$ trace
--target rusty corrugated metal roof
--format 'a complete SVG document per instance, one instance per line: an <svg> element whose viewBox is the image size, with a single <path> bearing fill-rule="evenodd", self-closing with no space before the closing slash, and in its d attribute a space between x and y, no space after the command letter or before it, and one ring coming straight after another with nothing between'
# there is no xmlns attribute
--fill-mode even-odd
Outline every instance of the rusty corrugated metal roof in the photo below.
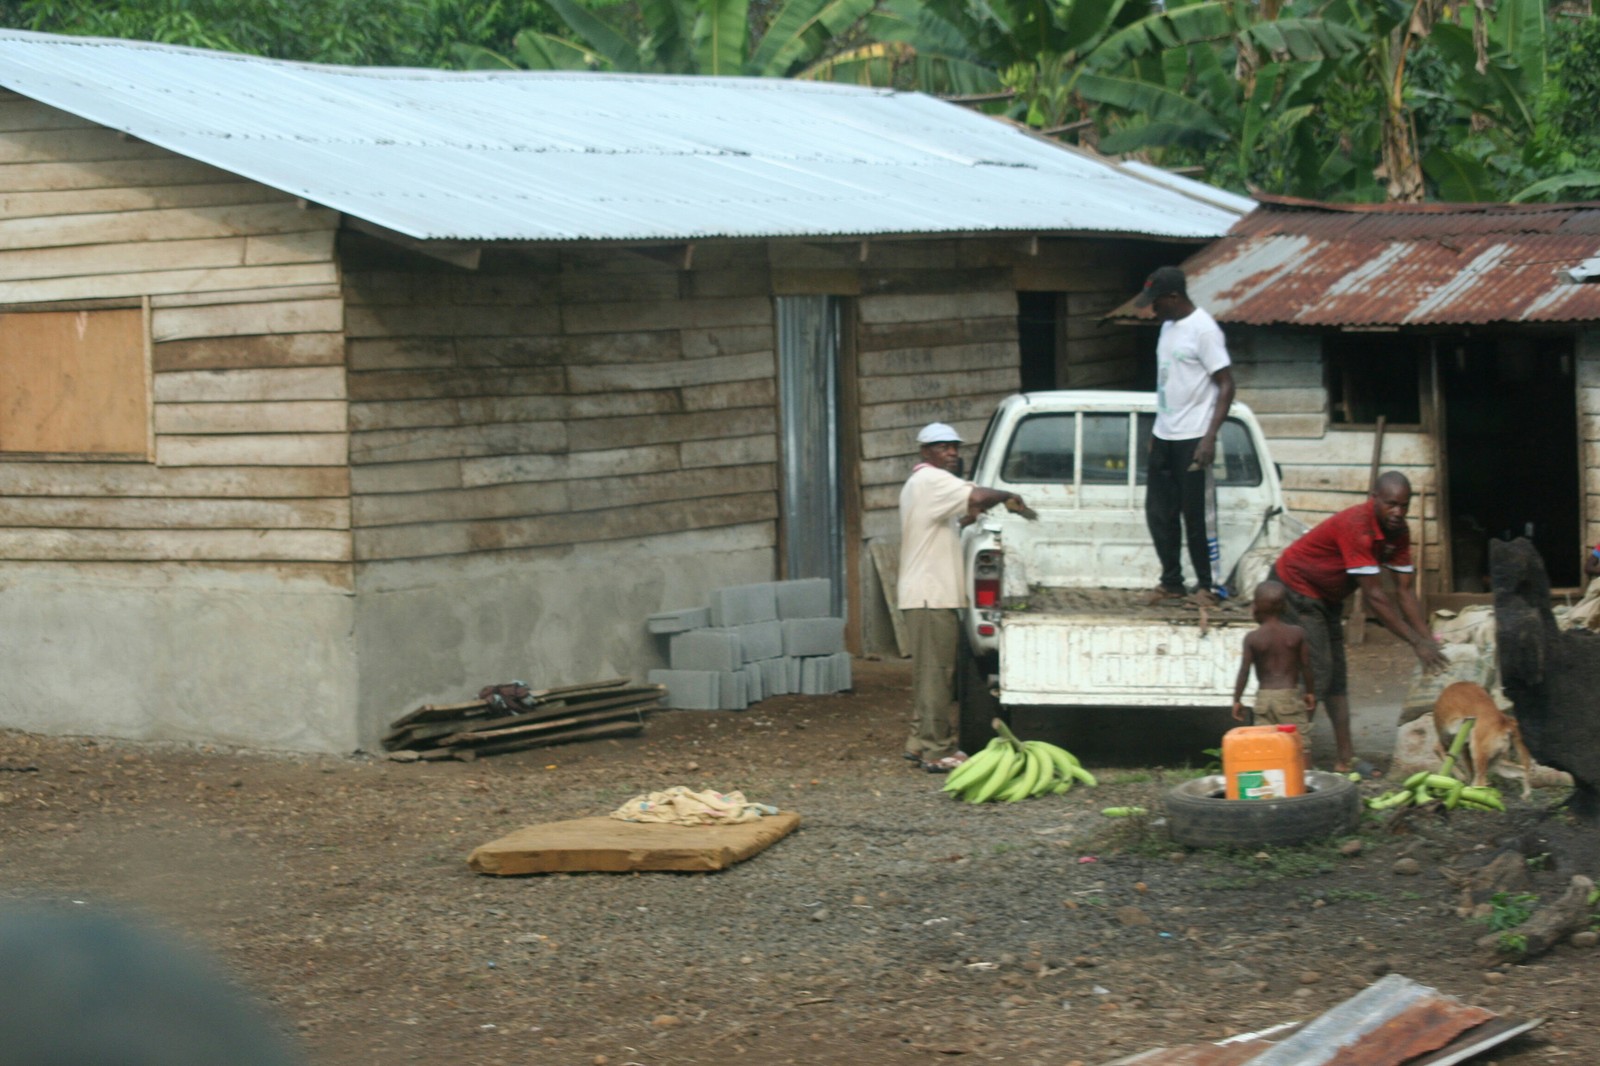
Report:
<svg viewBox="0 0 1600 1066"><path fill-rule="evenodd" d="M1600 320L1600 285L1570 282L1562 272L1600 254L1600 203L1549 205L1468 204L1386 205L1330 205L1263 197L1260 207L1184 264L1193 301L1224 323L1311 326L1407 326ZM1140 317L1124 306L1113 317Z"/></svg>
<svg viewBox="0 0 1600 1066"><path fill-rule="evenodd" d="M1516 1023L1396 974L1390 974L1320 1015L1281 1040L1271 1040L1280 1027L1212 1043L1196 1043L1170 1048L1158 1048L1118 1059L1106 1066L1453 1066L1540 1024L1540 1020Z"/></svg>

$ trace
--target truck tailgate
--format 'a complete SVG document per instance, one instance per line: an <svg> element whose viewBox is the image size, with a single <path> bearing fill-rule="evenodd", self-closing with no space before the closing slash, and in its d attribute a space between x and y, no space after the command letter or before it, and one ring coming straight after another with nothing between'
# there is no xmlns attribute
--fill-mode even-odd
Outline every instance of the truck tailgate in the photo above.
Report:
<svg viewBox="0 0 1600 1066"><path fill-rule="evenodd" d="M1250 627L1243 624L1212 624L1203 635L1198 624L1179 624L1156 620L1131 621L1126 617L1067 616L1008 614L1000 630L1000 697L1002 704L1079 706L1228 707L1240 660L1241 644ZM1246 695L1247 704L1255 683L1252 676Z"/></svg>

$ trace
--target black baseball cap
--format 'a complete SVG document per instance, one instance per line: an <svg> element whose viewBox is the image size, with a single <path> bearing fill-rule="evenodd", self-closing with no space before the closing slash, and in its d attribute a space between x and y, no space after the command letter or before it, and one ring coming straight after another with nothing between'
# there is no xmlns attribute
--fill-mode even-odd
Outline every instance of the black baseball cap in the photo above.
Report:
<svg viewBox="0 0 1600 1066"><path fill-rule="evenodd" d="M1148 277L1141 292L1134 301L1136 307L1147 307L1157 298L1164 295L1175 294L1187 296L1185 274L1180 268L1173 266L1164 266L1156 269Z"/></svg>

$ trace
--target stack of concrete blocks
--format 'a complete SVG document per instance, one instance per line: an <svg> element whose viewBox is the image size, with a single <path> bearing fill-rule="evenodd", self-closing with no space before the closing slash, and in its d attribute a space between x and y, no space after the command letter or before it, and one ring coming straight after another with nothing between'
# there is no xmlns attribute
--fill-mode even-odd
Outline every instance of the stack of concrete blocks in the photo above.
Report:
<svg viewBox="0 0 1600 1066"><path fill-rule="evenodd" d="M682 709L741 710L766 697L791 694L824 695L852 688L851 657L844 649L844 619L831 616L832 586L826 578L727 587L715 590L707 607L664 612L649 616L649 630L669 638L669 669L649 671L648 681L666 686L665 706Z"/></svg>

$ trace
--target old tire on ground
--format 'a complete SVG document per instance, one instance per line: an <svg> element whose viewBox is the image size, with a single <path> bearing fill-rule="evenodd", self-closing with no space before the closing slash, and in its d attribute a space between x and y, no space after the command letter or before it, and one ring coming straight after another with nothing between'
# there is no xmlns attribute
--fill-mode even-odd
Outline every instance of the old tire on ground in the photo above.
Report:
<svg viewBox="0 0 1600 1066"><path fill-rule="evenodd" d="M1307 775L1308 791L1301 796L1263 800L1224 800L1224 780L1219 774L1188 781L1166 791L1163 804L1171 837L1180 844L1198 847L1239 847L1294 844L1356 829L1363 808L1356 785L1341 774L1310 770Z"/></svg>
<svg viewBox="0 0 1600 1066"><path fill-rule="evenodd" d="M959 707L958 742L964 752L976 753L996 734L990 722L997 716L1009 719L1002 713L1000 701L990 688L990 674L993 664L974 655L964 632L960 641L956 673L956 687Z"/></svg>

